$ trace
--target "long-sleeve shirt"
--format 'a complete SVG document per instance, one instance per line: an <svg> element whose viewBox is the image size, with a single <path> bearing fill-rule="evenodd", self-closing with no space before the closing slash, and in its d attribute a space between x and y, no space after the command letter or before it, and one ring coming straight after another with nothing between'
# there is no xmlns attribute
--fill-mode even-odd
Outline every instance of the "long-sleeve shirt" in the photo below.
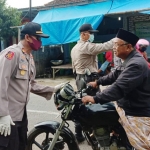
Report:
<svg viewBox="0 0 150 150"><path fill-rule="evenodd" d="M106 76L100 78L97 82L100 85L111 85L101 93L97 93L94 97L95 102L98 103L103 104L112 101L117 101L119 107L123 108L125 111L126 115L137 116L146 117L150 117L150 69L149 69L146 61L139 53L134 50L130 53L128 57L123 63L121 66L117 67L115 71L110 73Z"/></svg>
<svg viewBox="0 0 150 150"><path fill-rule="evenodd" d="M79 40L78 42L73 48L71 52L72 64L74 74L76 72L78 74L85 74L85 68L88 68L90 72L97 72L98 70L98 62L97 55L101 53L109 50L113 48L113 40L108 41L108 42L96 44L88 41Z"/></svg>
<svg viewBox="0 0 150 150"><path fill-rule="evenodd" d="M50 99L54 90L54 87L40 85L38 84L34 81L36 74L35 66L33 58L31 54L29 56L28 54L24 52L24 48L21 42L17 45L16 44L7 48L0 53L0 116L3 116L10 115L13 121L21 121L22 119L25 108L29 100L29 97L30 91L34 93L42 96L46 98L46 99Z"/></svg>

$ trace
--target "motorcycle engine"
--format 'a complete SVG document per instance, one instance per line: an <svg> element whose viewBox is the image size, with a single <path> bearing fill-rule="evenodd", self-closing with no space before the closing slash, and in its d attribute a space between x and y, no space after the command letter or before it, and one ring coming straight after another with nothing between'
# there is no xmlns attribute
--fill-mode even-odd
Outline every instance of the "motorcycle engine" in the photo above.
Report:
<svg viewBox="0 0 150 150"><path fill-rule="evenodd" d="M96 138L101 147L109 146L110 144L110 133L106 130L108 129L102 128L98 128L94 130L94 135Z"/></svg>

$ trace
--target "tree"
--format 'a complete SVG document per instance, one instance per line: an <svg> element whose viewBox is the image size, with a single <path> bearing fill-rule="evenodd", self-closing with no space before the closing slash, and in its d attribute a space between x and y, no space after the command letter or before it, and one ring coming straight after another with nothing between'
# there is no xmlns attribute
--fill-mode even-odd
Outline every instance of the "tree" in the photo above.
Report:
<svg viewBox="0 0 150 150"><path fill-rule="evenodd" d="M6 5L6 0L0 0L0 37L5 40L6 40L7 44L12 36L17 36L18 32L18 29L12 29L9 27L13 26L17 26L21 25L21 12L19 12L16 8L8 7Z"/></svg>

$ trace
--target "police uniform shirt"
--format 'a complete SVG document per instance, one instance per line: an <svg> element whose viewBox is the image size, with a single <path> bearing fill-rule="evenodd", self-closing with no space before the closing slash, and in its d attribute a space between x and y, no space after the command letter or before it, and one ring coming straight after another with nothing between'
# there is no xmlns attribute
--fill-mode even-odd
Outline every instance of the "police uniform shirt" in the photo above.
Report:
<svg viewBox="0 0 150 150"><path fill-rule="evenodd" d="M98 70L98 61L97 56L98 54L109 50L113 48L113 40L111 40L102 44L103 43L98 44L92 43L87 41L79 40L75 46L73 48L71 52L72 63L73 71L74 72L76 71L77 74L85 74L85 68L87 68L91 71L89 72L97 72Z"/></svg>
<svg viewBox="0 0 150 150"><path fill-rule="evenodd" d="M23 44L20 41L18 45L16 45L16 44L7 48L0 53L0 116L4 116L9 115L11 116L13 121L21 121L23 116L25 106L27 105L29 99L29 95L30 91L34 93L42 96L46 98L46 99L50 99L54 90L54 87L39 85L38 85L34 79L35 79L36 73L35 66L33 58L31 54L29 56L28 54L24 52Z"/></svg>

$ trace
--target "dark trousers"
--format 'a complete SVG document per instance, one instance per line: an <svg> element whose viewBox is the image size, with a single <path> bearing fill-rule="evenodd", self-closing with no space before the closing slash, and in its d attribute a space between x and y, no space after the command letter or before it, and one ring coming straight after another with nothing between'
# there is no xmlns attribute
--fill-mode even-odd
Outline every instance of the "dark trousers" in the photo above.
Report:
<svg viewBox="0 0 150 150"><path fill-rule="evenodd" d="M0 135L0 150L25 150L25 148L27 144L27 134L28 128L27 130L28 123L26 113L24 113L23 119L22 121L18 121L14 122L16 124L13 126L11 126L11 132L10 136L6 136L6 137L2 135Z"/></svg>

